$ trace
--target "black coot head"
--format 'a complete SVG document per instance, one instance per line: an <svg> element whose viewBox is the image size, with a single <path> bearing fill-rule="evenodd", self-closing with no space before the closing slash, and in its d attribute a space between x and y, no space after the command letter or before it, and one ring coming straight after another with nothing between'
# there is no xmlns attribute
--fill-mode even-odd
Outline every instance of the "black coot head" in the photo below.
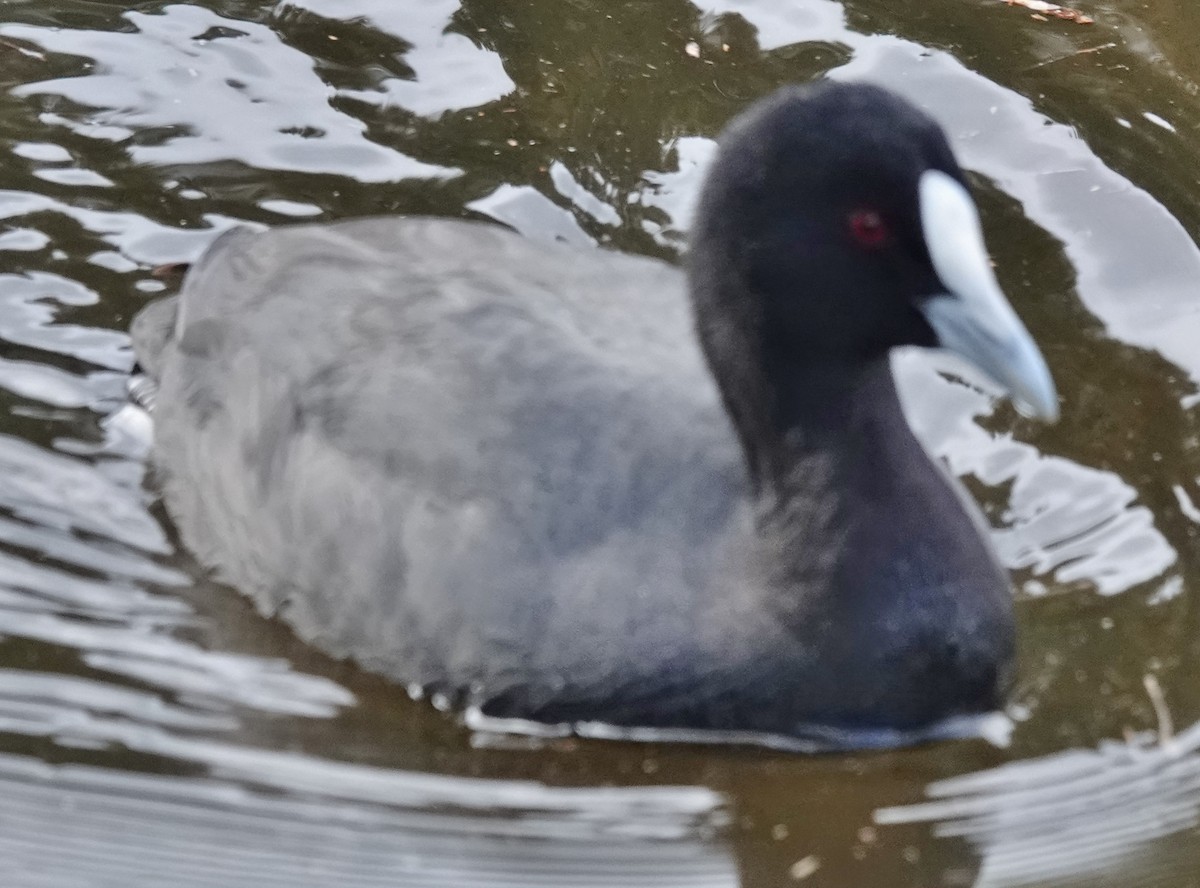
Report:
<svg viewBox="0 0 1200 888"><path fill-rule="evenodd" d="M918 195L920 176L934 168L961 182L964 178L939 127L929 117L885 90L867 85L824 82L781 90L737 118L725 132L706 187L692 249L693 266L711 261L726 263L760 302L766 334L781 337L811 357L869 359L899 344L935 345L935 334L916 306L924 299L945 291L932 266L923 238Z"/></svg>
<svg viewBox="0 0 1200 888"><path fill-rule="evenodd" d="M760 366L849 367L879 358L896 345L941 346L959 353L997 380L1037 414L1053 419L1058 407L1053 385L1040 353L1001 293L990 267L969 188L939 125L908 102L875 85L828 82L784 88L752 106L726 129L702 194L688 259L699 334L719 380L757 354Z"/></svg>

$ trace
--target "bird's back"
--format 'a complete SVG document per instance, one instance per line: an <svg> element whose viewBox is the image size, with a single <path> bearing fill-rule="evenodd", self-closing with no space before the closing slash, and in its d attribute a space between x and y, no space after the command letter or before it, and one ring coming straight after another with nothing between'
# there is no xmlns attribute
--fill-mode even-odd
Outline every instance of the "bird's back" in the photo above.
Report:
<svg viewBox="0 0 1200 888"><path fill-rule="evenodd" d="M693 335L683 276L657 261L536 244L492 226L440 220L375 219L223 236L190 273L170 325L170 308L152 309L134 331L141 361L159 380L155 449L169 508L188 545L226 580L254 596L262 611L282 614L303 637L397 677L458 690L473 682L493 693L562 698L564 681L580 696L602 697L616 674L625 682L687 680L663 664L703 662L694 648L711 626L714 590L748 522L744 474L738 445Z"/></svg>

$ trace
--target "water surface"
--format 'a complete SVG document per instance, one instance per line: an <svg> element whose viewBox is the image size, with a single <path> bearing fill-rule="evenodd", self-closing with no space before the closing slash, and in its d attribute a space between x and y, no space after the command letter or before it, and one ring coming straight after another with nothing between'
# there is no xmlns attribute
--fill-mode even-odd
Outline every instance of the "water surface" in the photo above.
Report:
<svg viewBox="0 0 1200 888"><path fill-rule="evenodd" d="M1042 20L992 0L740 0L526 3L443 0L312 0L184 3L8 2L0 29L0 864L3 885L178 885L1147 885L1194 886L1200 866L1200 736L1200 636L1196 600L1200 511L1200 256L1191 237L1200 227L1200 11L1185 3L1088 2L1093 26ZM906 403L924 439L980 497L1016 586L1023 647L1008 748L971 740L891 753L806 757L760 750L590 741L526 741L475 732L396 687L310 649L201 571L179 547L144 477L144 445L120 412L131 357L124 331L133 312L165 287L153 267L194 257L224 228L392 212L494 219L531 236L676 258L713 137L731 115L778 84L821 77L875 79L905 94L942 121L976 183L999 278L1043 347L1063 394L1063 421L1048 429L1025 420L967 368L910 354L897 361Z"/></svg>

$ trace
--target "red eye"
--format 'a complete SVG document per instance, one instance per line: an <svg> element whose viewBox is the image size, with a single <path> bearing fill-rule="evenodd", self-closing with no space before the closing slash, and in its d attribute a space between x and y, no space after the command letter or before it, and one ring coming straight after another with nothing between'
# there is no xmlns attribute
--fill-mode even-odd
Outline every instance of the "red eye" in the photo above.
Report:
<svg viewBox="0 0 1200 888"><path fill-rule="evenodd" d="M872 210L859 210L850 214L849 219L850 231L857 242L864 247L873 248L881 246L888 240L890 233L888 226L879 212Z"/></svg>

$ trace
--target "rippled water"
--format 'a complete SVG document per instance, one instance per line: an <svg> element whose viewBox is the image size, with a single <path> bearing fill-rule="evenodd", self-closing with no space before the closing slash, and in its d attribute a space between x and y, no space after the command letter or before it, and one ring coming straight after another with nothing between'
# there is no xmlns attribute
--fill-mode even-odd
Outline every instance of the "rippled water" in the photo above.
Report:
<svg viewBox="0 0 1200 888"><path fill-rule="evenodd" d="M1196 885L1200 864L1200 639L1196 601L1200 512L1200 255L1191 237L1200 225L1200 7L1187 3L1087 2L1094 26L1040 19L997 0L734 0L507 4L450 0L307 0L181 4L33 0L5 3L0 42L0 638L0 883L6 886L209 885L1164 885ZM144 444L122 408L130 356L124 329L135 310L167 285L151 269L193 257L224 227L397 212L493 217L527 234L673 257L681 247L697 182L722 122L776 84L820 76L880 80L940 118L975 178L1000 279L1045 349L1063 394L1064 420L1052 429L1026 422L963 366L912 355L898 361L904 395L922 435L983 501L1018 590L1024 645L1009 748L965 741L877 755L806 757L757 750L559 740L540 743L475 732L387 683L309 650L200 570L178 546L144 478Z"/></svg>

